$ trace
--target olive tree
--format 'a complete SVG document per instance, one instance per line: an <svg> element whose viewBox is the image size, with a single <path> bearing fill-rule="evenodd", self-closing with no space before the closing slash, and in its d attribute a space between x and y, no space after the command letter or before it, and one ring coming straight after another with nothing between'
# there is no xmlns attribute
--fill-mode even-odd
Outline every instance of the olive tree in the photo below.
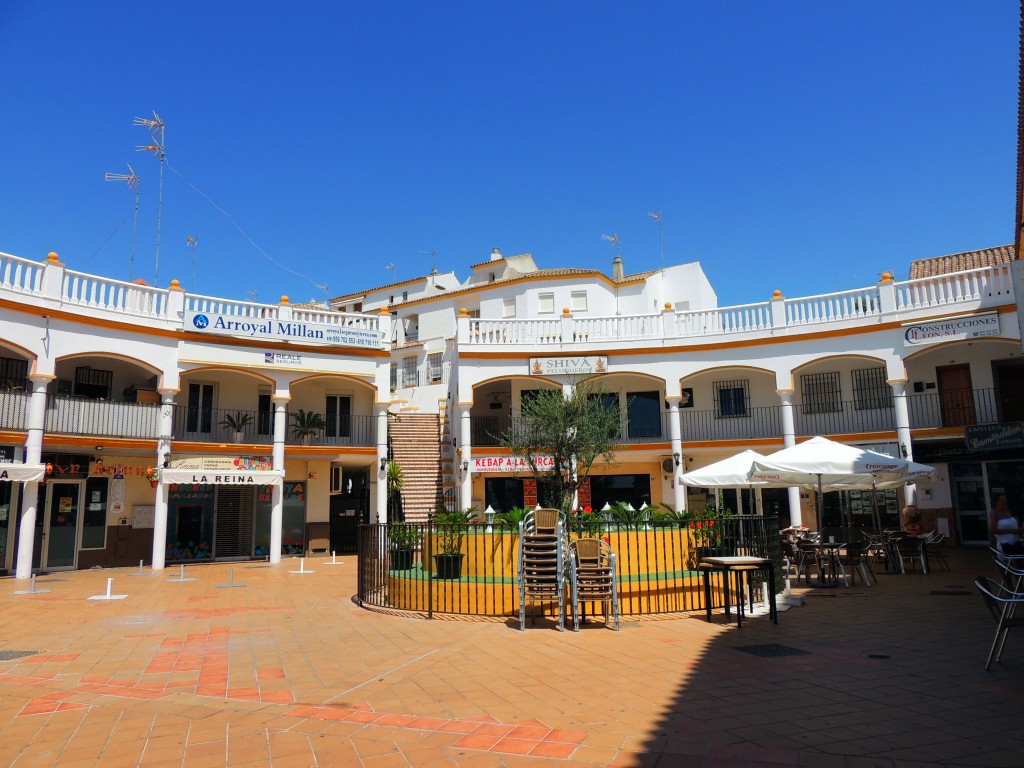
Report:
<svg viewBox="0 0 1024 768"><path fill-rule="evenodd" d="M608 395L592 380L579 381L565 394L562 389L540 390L522 402L520 419L501 437L501 443L513 456L523 460L543 491L543 498L564 511L569 511L579 488L589 475L593 464L601 456L608 463L614 462L614 443L620 432L620 412L617 395Z"/></svg>

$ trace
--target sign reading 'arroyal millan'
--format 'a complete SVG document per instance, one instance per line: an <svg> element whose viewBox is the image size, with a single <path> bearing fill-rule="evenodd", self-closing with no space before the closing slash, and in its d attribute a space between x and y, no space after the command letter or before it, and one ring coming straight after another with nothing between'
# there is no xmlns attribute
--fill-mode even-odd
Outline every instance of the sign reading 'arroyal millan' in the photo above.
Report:
<svg viewBox="0 0 1024 768"><path fill-rule="evenodd" d="M530 472L530 465L523 458L508 456L490 456L488 457L474 457L471 461L472 471L476 473L485 472L500 472L505 473ZM535 461L539 470L546 471L553 469L554 462L552 457L536 457Z"/></svg>
<svg viewBox="0 0 1024 768"><path fill-rule="evenodd" d="M572 356L570 357L554 357L530 358L529 371L531 375L581 375L606 373L608 371L607 356Z"/></svg>
<svg viewBox="0 0 1024 768"><path fill-rule="evenodd" d="M905 346L916 346L962 339L978 338L992 336L998 336L1000 332L999 319L997 313L987 313L982 315L976 315L905 326L904 334Z"/></svg>
<svg viewBox="0 0 1024 768"><path fill-rule="evenodd" d="M333 344L349 346L379 348L382 336L380 330L346 326L341 326L310 322L288 321L269 318L249 318L223 314L186 311L184 315L186 330L224 336L265 340L278 340L317 344Z"/></svg>

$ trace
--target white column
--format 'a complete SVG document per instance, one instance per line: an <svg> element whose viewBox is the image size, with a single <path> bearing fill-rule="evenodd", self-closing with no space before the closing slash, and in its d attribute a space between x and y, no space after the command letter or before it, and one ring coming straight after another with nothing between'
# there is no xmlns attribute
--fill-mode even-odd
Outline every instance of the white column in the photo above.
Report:
<svg viewBox="0 0 1024 768"><path fill-rule="evenodd" d="M287 428L287 416L286 407L290 397L275 395L272 399L274 407L274 420L272 458L272 466L274 470L285 470L285 443ZM283 518L283 485L279 484L272 486L271 497L271 509L269 559L270 564L278 564L281 560L281 553Z"/></svg>
<svg viewBox="0 0 1024 768"><path fill-rule="evenodd" d="M22 486L20 531L16 565L16 579L30 579L31 577L39 486L39 482L27 482ZM29 377L32 387L29 406L28 427L24 457L24 462L38 464L41 460L41 454L45 417L46 393L47 385L55 376L37 374Z"/></svg>
<svg viewBox="0 0 1024 768"><path fill-rule="evenodd" d="M780 398L781 408L782 435L785 447L790 447L796 444L795 435L795 423L793 411L793 390L781 389L776 391ZM788 491L790 514L790 521L792 526L802 526L802 518L799 487L790 487Z"/></svg>
<svg viewBox="0 0 1024 768"><path fill-rule="evenodd" d="M459 489L460 509L467 509L472 506L472 476L471 465L472 459L471 430L471 414L472 402L467 403L459 402L460 420L460 431L459 446L462 452L456 454L456 460L461 464L466 463L467 469L462 472Z"/></svg>
<svg viewBox="0 0 1024 768"><path fill-rule="evenodd" d="M165 566L168 507L168 486L162 482L157 485L154 501L154 524L152 558L152 570L162 570ZM156 462L158 468L164 466L165 461L169 461L171 453L171 437L173 430L173 416L177 389L160 389L162 403L159 421L159 432Z"/></svg>
<svg viewBox="0 0 1024 768"><path fill-rule="evenodd" d="M889 383L893 391L897 439L900 455L909 460L913 460L913 456L908 404L906 394L906 380L890 380ZM916 484L910 483L904 487L904 495L906 504L916 504Z"/></svg>
<svg viewBox="0 0 1024 768"><path fill-rule="evenodd" d="M375 471L377 472L377 490L375 502L375 517L377 523L382 524L388 522L388 474L386 461L388 454L388 404L376 404L376 443L377 447Z"/></svg>
<svg viewBox="0 0 1024 768"><path fill-rule="evenodd" d="M669 424L671 447L674 463L672 488L673 492L673 509L677 511L686 511L686 489L680 481L680 477L683 472L683 459L681 433L681 425L679 411L681 396L667 396L669 408Z"/></svg>

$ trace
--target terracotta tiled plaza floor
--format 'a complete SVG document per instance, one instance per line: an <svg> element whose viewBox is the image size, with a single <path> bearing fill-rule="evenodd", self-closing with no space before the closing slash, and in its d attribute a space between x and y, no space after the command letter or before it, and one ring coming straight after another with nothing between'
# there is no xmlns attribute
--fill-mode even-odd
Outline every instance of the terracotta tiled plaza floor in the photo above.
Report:
<svg viewBox="0 0 1024 768"><path fill-rule="evenodd" d="M137 569L56 573L38 578L36 594L14 595L28 583L0 579L0 766L275 766L555 766L570 765L752 767L1024 766L1024 630L1011 635L1003 662L987 673L982 668L995 625L972 588L974 576L995 571L984 552L953 551L951 573L880 575L878 586L805 590L806 604L783 612L777 626L757 616L738 629L719 616L709 625L700 614L640 619L625 617L620 633L591 622L578 634L541 623L521 633L512 622L414 618L370 612L355 605L355 557L305 562L315 573L293 574L297 562L196 566L186 572L195 581L177 581L178 569L138 576ZM764 656L741 650L752 646L793 654ZM109 577L117 600L89 600L106 594Z"/></svg>

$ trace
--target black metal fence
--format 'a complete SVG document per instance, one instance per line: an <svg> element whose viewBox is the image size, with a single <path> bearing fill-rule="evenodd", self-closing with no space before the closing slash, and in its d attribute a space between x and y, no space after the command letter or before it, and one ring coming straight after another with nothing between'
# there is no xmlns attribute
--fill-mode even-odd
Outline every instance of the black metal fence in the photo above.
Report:
<svg viewBox="0 0 1024 768"><path fill-rule="evenodd" d="M432 517L425 523L368 524L359 526L358 602L365 605L432 615L436 613L484 616L516 616L519 609L517 574L519 550L518 531L474 522L452 536ZM621 615L643 615L705 610L700 572L695 567L702 556L747 554L771 559L775 564L775 593L782 589L781 551L777 517L746 516L725 516L710 521L675 523L640 522L633 524L603 523L591 532L609 541L617 557L617 574ZM721 574L712 574L714 608L721 606ZM547 605L545 613L554 614L557 606Z"/></svg>

